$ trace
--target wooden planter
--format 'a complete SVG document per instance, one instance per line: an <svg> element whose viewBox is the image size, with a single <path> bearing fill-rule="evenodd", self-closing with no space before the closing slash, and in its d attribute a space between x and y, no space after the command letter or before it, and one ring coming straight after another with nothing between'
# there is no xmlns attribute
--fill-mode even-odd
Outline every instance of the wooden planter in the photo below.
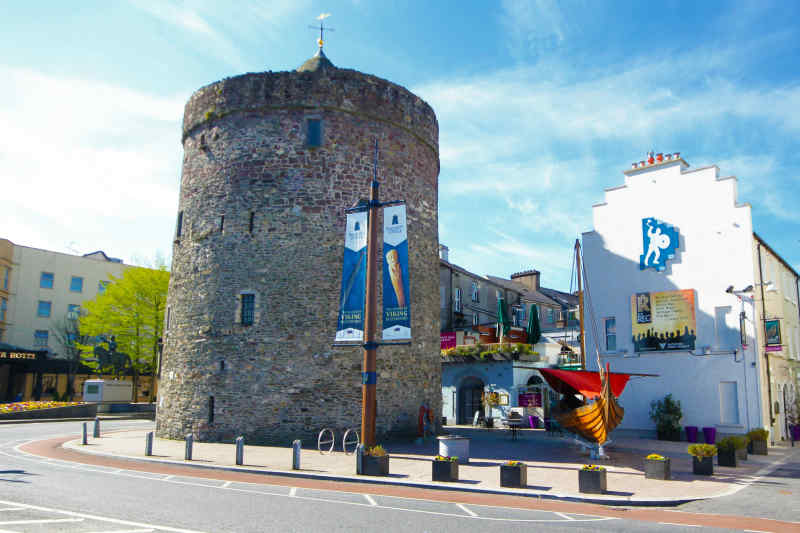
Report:
<svg viewBox="0 0 800 533"><path fill-rule="evenodd" d="M756 455L768 455L767 444L766 440L751 440L748 446L749 453Z"/></svg>
<svg viewBox="0 0 800 533"><path fill-rule="evenodd" d="M676 429L657 430L657 436L658 440L673 441L681 441L681 432L680 427Z"/></svg>
<svg viewBox="0 0 800 533"><path fill-rule="evenodd" d="M606 492L607 488L607 470L579 470L579 491L582 493L587 493L602 494Z"/></svg>
<svg viewBox="0 0 800 533"><path fill-rule="evenodd" d="M737 467L737 454L735 448L730 450L718 450L717 458L717 462L718 466L733 467Z"/></svg>
<svg viewBox="0 0 800 533"><path fill-rule="evenodd" d="M362 458L362 470L361 475L376 476L389 476L389 454L382 456L377 456L364 455Z"/></svg>
<svg viewBox="0 0 800 533"><path fill-rule="evenodd" d="M671 465L670 458L665 458L664 460L650 459L645 459L645 479L670 480L671 478Z"/></svg>
<svg viewBox="0 0 800 533"><path fill-rule="evenodd" d="M693 456L693 473L696 475L713 475L713 457L699 457Z"/></svg>
<svg viewBox="0 0 800 533"><path fill-rule="evenodd" d="M523 488L527 486L527 464L521 464L516 466L500 465L500 485L503 487L508 487Z"/></svg>
<svg viewBox="0 0 800 533"><path fill-rule="evenodd" d="M459 463L456 461L440 461L434 460L432 463L432 481L454 482L459 480Z"/></svg>

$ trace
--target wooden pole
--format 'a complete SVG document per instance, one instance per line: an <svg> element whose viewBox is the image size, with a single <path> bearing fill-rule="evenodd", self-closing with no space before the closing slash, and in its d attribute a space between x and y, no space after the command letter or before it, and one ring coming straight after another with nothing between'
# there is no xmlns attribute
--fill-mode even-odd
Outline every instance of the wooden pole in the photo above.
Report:
<svg viewBox="0 0 800 533"><path fill-rule="evenodd" d="M370 205L368 213L368 229L365 310L365 327L363 360L361 441L365 446L370 447L375 445L376 409L376 353L377 345L375 339L377 308L377 250L379 199L379 184L375 178L371 183L370 200Z"/></svg>
<svg viewBox="0 0 800 533"><path fill-rule="evenodd" d="M577 273L577 278L579 302L580 343L581 352L580 357L581 369L586 370L585 339L584 303L584 297L582 287L581 256L580 244L579 239L576 239L575 246ZM598 342L596 338L594 342Z"/></svg>

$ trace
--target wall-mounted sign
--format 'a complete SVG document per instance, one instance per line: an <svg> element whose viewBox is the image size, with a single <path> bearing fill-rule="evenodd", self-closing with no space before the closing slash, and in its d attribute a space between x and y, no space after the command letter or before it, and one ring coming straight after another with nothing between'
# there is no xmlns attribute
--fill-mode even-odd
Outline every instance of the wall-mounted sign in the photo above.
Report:
<svg viewBox="0 0 800 533"><path fill-rule="evenodd" d="M783 343L781 341L780 320L778 319L771 320L765 320L766 344L769 346L779 346Z"/></svg>
<svg viewBox="0 0 800 533"><path fill-rule="evenodd" d="M687 290L637 293L631 297L632 340L635 352L641 352L669 350L694 350L696 337L695 295L693 289Z"/></svg>
<svg viewBox="0 0 800 533"><path fill-rule="evenodd" d="M0 359L6 359L29 360L36 360L36 354L32 353L14 352L0 352Z"/></svg>
<svg viewBox="0 0 800 533"><path fill-rule="evenodd" d="M383 265L383 331L382 336L384 340L402 340L411 338L410 317L410 295L408 261L408 247L405 205L396 205L384 208L384 242L383 251L385 258Z"/></svg>
<svg viewBox="0 0 800 533"><path fill-rule="evenodd" d="M364 312L366 277L367 212L363 211L347 214L339 313L335 341L362 341L364 337Z"/></svg>
<svg viewBox="0 0 800 533"><path fill-rule="evenodd" d="M658 271L663 271L666 267L666 261L673 258L679 245L679 231L673 226L651 217L642 219L643 252L640 256L640 271L650 267L654 268Z"/></svg>
<svg viewBox="0 0 800 533"><path fill-rule="evenodd" d="M457 337L455 332L440 332L440 350L455 348L457 345Z"/></svg>

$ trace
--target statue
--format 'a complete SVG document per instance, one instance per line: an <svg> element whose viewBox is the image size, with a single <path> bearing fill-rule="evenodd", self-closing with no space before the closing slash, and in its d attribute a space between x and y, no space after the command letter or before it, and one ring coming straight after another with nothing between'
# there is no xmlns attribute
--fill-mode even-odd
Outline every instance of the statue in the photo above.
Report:
<svg viewBox="0 0 800 533"><path fill-rule="evenodd" d="M101 340L108 343L108 350L99 344L95 346L93 350L95 357L93 360L98 363L98 370L101 371L105 368L111 367L114 375L118 378L122 375L125 369L131 367L131 361L129 355L117 351L117 345L115 336L112 336L107 341L104 337Z"/></svg>

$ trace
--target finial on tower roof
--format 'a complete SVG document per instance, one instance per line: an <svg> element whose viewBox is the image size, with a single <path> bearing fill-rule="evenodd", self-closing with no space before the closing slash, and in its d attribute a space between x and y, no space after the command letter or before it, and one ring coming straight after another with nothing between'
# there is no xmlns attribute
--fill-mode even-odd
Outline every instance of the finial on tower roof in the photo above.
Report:
<svg viewBox="0 0 800 533"><path fill-rule="evenodd" d="M315 30L319 29L320 34L319 38L317 42L320 49L322 49L324 44L324 30L335 31L334 28L324 27L324 20L332 15L329 13L321 13L317 18L319 21L319 26L310 26L308 27Z"/></svg>
<svg viewBox="0 0 800 533"><path fill-rule="evenodd" d="M329 27L324 27L324 20L330 16L330 13L322 13L316 19L320 21L318 26L309 26L309 28L320 31L318 42L319 49L316 54L297 69L298 72L314 72L335 67L326 56L323 50L324 38L324 31L334 31L334 29Z"/></svg>

